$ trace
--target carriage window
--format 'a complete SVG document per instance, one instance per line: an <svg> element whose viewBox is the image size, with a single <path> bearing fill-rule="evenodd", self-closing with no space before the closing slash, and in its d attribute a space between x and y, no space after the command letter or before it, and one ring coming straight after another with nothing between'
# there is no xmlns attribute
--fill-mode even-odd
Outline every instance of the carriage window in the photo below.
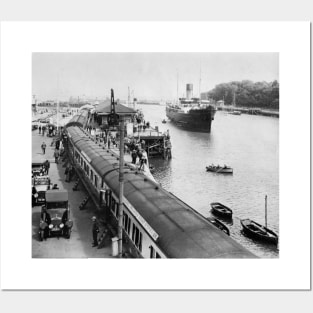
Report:
<svg viewBox="0 0 313 313"><path fill-rule="evenodd" d="M93 181L93 172L94 171L90 170L90 176L92 183Z"/></svg>
<svg viewBox="0 0 313 313"><path fill-rule="evenodd" d="M86 169L87 176L89 176L89 166L87 164Z"/></svg>
<svg viewBox="0 0 313 313"><path fill-rule="evenodd" d="M130 234L131 219L129 217L124 211L123 214L123 224L124 230L128 233L126 234Z"/></svg>
<svg viewBox="0 0 313 313"><path fill-rule="evenodd" d="M154 258L155 251L153 247L151 245L150 247L150 258Z"/></svg>
<svg viewBox="0 0 313 313"><path fill-rule="evenodd" d="M161 258L161 257L156 251L153 247L153 246L148 247L150 248L150 258Z"/></svg>
<svg viewBox="0 0 313 313"><path fill-rule="evenodd" d="M95 185L97 189L98 186L98 178L95 174Z"/></svg>
<svg viewBox="0 0 313 313"><path fill-rule="evenodd" d="M126 226L126 231L129 235L130 233L131 223L131 219L129 217L128 222L128 224Z"/></svg>
<svg viewBox="0 0 313 313"><path fill-rule="evenodd" d="M116 202L115 208L116 206L115 211L115 215L118 219L118 210L119 204Z"/></svg>
<svg viewBox="0 0 313 313"><path fill-rule="evenodd" d="M135 245L139 250L141 253L142 249L142 234L139 230L134 224L133 226L132 239Z"/></svg>
<svg viewBox="0 0 313 313"><path fill-rule="evenodd" d="M117 211L118 213L117 208L117 204L114 198L112 197L111 203L112 207L112 209L111 209L115 217L117 216Z"/></svg>

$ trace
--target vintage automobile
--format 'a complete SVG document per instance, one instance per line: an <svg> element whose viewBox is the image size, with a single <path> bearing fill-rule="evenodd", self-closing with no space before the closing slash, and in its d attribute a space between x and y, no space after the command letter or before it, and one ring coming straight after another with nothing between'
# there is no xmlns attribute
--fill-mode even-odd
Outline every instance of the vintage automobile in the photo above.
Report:
<svg viewBox="0 0 313 313"><path fill-rule="evenodd" d="M43 160L39 160L37 161L33 161L32 164L32 175L35 176L39 176L41 172L42 167L44 166L44 162L46 161Z"/></svg>
<svg viewBox="0 0 313 313"><path fill-rule="evenodd" d="M33 179L33 188L34 186L37 192L37 197L36 201L37 205L40 204L44 204L46 200L45 197L47 189L48 190L52 187L50 178L48 178L50 177L46 175L44 176L34 176Z"/></svg>
<svg viewBox="0 0 313 313"><path fill-rule="evenodd" d="M41 214L41 218L39 228L39 236L40 242L48 237L58 236L57 237L63 236L69 239L71 235L71 231L73 226L73 222L70 218L70 210L68 200L68 192L65 190L48 190L46 193L46 205L42 206Z"/></svg>

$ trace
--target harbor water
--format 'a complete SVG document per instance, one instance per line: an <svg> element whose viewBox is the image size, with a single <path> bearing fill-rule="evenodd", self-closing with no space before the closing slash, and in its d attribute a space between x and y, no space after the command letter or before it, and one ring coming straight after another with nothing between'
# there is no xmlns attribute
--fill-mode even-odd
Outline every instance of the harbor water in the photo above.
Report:
<svg viewBox="0 0 313 313"><path fill-rule="evenodd" d="M233 218L232 222L223 221L228 227L233 238L261 258L279 258L279 247L251 240L243 235L240 219L249 218L265 226L265 195L267 195L267 226L279 235L279 118L243 114L239 116L228 114L222 111L217 111L212 126L211 133L203 133L187 131L168 121L165 125L161 122L165 117L165 106L157 105L137 105L142 109L145 116L145 120L159 127L160 132L169 130L171 138L173 158L171 160L151 159L150 163L155 167L154 177L164 188L174 194L206 217L211 216L210 207L210 202L220 202L233 210ZM206 171L206 166L211 164L231 166L234 171L233 175L218 174Z"/></svg>

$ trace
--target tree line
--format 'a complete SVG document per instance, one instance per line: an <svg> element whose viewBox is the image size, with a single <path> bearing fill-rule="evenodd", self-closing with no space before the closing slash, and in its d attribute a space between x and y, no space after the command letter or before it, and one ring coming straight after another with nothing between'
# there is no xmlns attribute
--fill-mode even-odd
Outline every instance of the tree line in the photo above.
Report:
<svg viewBox="0 0 313 313"><path fill-rule="evenodd" d="M245 107L253 107L275 109L279 109L279 84L277 80L270 82L254 82L247 80L241 81L234 81L227 83L222 83L215 86L215 88L208 92L206 94L207 99L212 99L216 101L224 100L225 105L233 105Z"/></svg>

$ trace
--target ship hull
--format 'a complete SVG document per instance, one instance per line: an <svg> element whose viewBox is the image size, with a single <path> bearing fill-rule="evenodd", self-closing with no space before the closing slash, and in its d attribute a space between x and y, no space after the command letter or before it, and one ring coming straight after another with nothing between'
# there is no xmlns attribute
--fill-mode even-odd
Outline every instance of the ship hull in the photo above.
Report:
<svg viewBox="0 0 313 313"><path fill-rule="evenodd" d="M172 122L185 129L193 131L204 132L211 132L211 128L212 120L214 121L215 109L211 107L204 109L195 110L191 110L187 113L183 112L179 109L171 107L166 107L166 115Z"/></svg>

